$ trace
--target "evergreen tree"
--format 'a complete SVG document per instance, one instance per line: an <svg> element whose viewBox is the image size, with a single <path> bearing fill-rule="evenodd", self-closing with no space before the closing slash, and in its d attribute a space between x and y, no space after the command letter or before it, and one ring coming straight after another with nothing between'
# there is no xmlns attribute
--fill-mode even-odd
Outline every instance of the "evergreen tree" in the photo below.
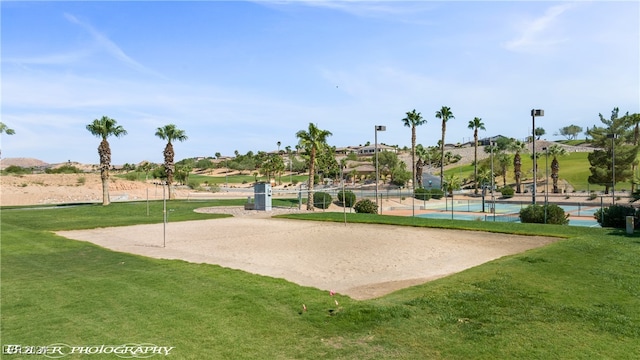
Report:
<svg viewBox="0 0 640 360"><path fill-rule="evenodd" d="M640 149L640 145L634 143L634 130L632 121L629 121L629 114L619 118L619 110L616 106L612 111L610 119L606 119L599 113L600 120L604 126L591 128L588 135L592 137L592 143L597 149L588 155L591 174L588 179L588 183L605 186L605 194L609 194L609 188L613 185L614 173L613 165L615 162L615 182L624 182L633 178L633 172L632 165L636 160Z"/></svg>

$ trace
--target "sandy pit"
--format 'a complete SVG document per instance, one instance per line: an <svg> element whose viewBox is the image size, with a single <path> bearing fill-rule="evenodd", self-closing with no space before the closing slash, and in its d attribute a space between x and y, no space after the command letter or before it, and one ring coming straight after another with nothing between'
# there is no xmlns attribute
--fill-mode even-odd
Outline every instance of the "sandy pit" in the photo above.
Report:
<svg viewBox="0 0 640 360"><path fill-rule="evenodd" d="M364 224L350 224L304 221L271 218L272 212L236 212L233 218L183 222L167 224L165 233L161 224L57 232L67 238L90 242L112 250L163 259L179 259L196 263L207 263L287 280L300 285L333 291L358 299L368 299L382 296L399 289L423 283L455 273L507 255L519 253L554 242L558 239L534 236L521 236L462 231ZM225 212L224 208L210 211Z"/></svg>

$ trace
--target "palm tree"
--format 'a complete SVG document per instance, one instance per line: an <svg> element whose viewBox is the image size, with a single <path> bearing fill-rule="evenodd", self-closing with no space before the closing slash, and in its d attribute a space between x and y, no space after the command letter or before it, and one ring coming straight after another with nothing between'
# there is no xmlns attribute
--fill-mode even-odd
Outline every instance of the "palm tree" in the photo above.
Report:
<svg viewBox="0 0 640 360"><path fill-rule="evenodd" d="M474 119L469 121L468 128L474 130L474 192L477 196L478 192L478 180L477 182L478 172L478 130L486 130L483 123L481 118L474 117Z"/></svg>
<svg viewBox="0 0 640 360"><path fill-rule="evenodd" d="M442 120L442 132L441 145L440 143L441 149L441 162L440 177L441 189L444 190L443 186L444 166L444 148L445 142L446 124L449 119L455 119L455 118L450 108L446 106L442 106L441 110L436 112L435 117Z"/></svg>
<svg viewBox="0 0 640 360"><path fill-rule="evenodd" d="M102 139L98 147L98 152L100 160L100 167L103 195L103 205L110 205L108 184L110 163L111 161L111 152L109 143L106 139L112 135L116 137L119 137L127 134L127 131L121 126L117 125L117 121L106 116L102 116L100 119L96 119L90 124L86 125L86 129L93 134L93 135Z"/></svg>
<svg viewBox="0 0 640 360"><path fill-rule="evenodd" d="M566 155L566 149L556 144L554 144L548 148L548 154L554 157L551 163L551 170L552 174L551 175L553 182L553 193L559 193L558 185L559 173L559 163L557 157Z"/></svg>
<svg viewBox="0 0 640 360"><path fill-rule="evenodd" d="M416 178L416 172L415 174L416 166L415 158L416 138L416 127L424 124L428 121L422 117L420 113L414 109L411 111L406 113L407 117L402 119L404 126L411 128L411 140L412 168L412 184L415 184ZM415 185L412 186L415 188Z"/></svg>
<svg viewBox="0 0 640 360"><path fill-rule="evenodd" d="M312 123L309 123L308 131L301 130L296 133L296 136L299 140L300 147L306 150L306 152L309 156L309 174L308 189L307 210L314 211L313 200L313 189L314 181L316 156L318 152L327 146L326 141L327 137L333 135L329 131L320 129Z"/></svg>
<svg viewBox="0 0 640 360"><path fill-rule="evenodd" d="M168 187L169 199L173 199L174 196L171 190L171 185L173 181L173 175L175 170L174 159L175 154L173 148L172 141L177 140L182 142L188 139L188 138L184 130L179 129L173 124L169 124L162 127L157 128L155 135L161 139L168 140L163 153L164 157L164 166Z"/></svg>
<svg viewBox="0 0 640 360"><path fill-rule="evenodd" d="M521 193L521 153L527 151L525 143L521 141L517 140L511 142L508 147L510 151L515 152L513 163L514 167L514 173L516 185L516 193Z"/></svg>
<svg viewBox="0 0 640 360"><path fill-rule="evenodd" d="M460 181L459 177L454 174L448 174L444 182L446 191L449 195L453 195L453 191L456 190L460 189L461 185L461 181Z"/></svg>
<svg viewBox="0 0 640 360"><path fill-rule="evenodd" d="M418 144L415 151L418 158L418 162L416 164L416 176L418 183L419 188L424 188L423 181L423 171L424 167L427 163L426 161L429 155L428 150L424 148L421 144Z"/></svg>
<svg viewBox="0 0 640 360"><path fill-rule="evenodd" d="M5 133L8 135L13 135L15 134L15 130L8 128L8 126L2 122L0 122L0 134ZM0 158L1 156L1 149L0 151Z"/></svg>
<svg viewBox="0 0 640 360"><path fill-rule="evenodd" d="M501 174L503 178L503 187L506 187L506 180L507 172L509 164L511 161L510 155L508 153L504 152L499 152L496 157L499 165L500 167Z"/></svg>

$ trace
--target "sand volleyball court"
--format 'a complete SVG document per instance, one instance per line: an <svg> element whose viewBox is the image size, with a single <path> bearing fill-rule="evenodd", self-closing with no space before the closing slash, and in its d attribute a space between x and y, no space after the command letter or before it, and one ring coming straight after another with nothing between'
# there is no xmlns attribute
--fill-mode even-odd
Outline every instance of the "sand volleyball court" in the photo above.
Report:
<svg viewBox="0 0 640 360"><path fill-rule="evenodd" d="M215 264L256 274L285 279L300 285L333 291L358 299L376 298L399 289L433 280L508 255L518 253L557 241L547 237L494 234L479 232L364 224L347 224L270 218L270 214L263 213L259 216L238 214L233 218L167 223L165 233L163 224L142 225L88 230L61 231L56 234L72 239L90 242L112 250L162 259L179 259L191 262ZM210 212L222 212L219 208Z"/></svg>

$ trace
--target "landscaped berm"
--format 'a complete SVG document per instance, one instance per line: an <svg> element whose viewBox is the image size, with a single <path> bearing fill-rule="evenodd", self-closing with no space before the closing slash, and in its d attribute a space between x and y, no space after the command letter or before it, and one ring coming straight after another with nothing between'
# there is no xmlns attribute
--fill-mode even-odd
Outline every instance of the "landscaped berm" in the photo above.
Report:
<svg viewBox="0 0 640 360"><path fill-rule="evenodd" d="M640 354L640 235L626 235L623 231L563 226L442 220L395 216L294 211L253 212L241 210L242 200L177 201L167 202L168 223L163 222L163 201L24 208L2 208L1 286L3 358L25 359L16 349L37 348L71 358L117 358L113 350L131 347L128 354L146 348L166 350L153 356L183 359L290 359L294 358L387 359L603 358L628 359Z"/></svg>

